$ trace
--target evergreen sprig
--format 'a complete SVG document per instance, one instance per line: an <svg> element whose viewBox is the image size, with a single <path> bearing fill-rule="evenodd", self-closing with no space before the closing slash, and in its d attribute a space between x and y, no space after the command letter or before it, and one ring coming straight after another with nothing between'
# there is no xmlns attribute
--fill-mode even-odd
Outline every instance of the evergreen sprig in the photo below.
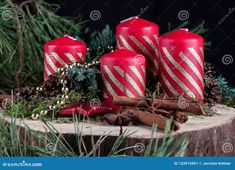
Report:
<svg viewBox="0 0 235 170"><path fill-rule="evenodd" d="M0 89L7 92L12 89L18 86L37 86L43 82L43 44L52 39L57 38L65 34L74 34L79 35L81 27L81 22L78 22L71 18L59 16L54 13L53 9L57 9L59 5L49 4L43 1L32 0L22 2L21 4L15 3L11 0L6 0L0 3L0 24L0 75Z"/></svg>
<svg viewBox="0 0 235 170"><path fill-rule="evenodd" d="M222 96L221 103L229 106L235 107L235 88L229 85L229 84L226 79L227 78L222 77L224 76L220 76L216 78L217 81L222 91Z"/></svg>
<svg viewBox="0 0 235 170"><path fill-rule="evenodd" d="M102 55L111 51L115 46L116 42L116 38L111 29L109 26L110 25L106 25L104 29L101 32L95 31L92 33L88 35L83 35L83 37L88 37L86 42L90 50L87 52L87 56L86 60L87 62L91 62L93 60L99 60L99 59ZM78 39L81 39L79 36Z"/></svg>
<svg viewBox="0 0 235 170"><path fill-rule="evenodd" d="M99 69L95 67L92 67L88 68L78 68L68 69L68 79L72 82L73 86L73 88L75 91L79 91L81 93L86 93L89 91L89 87L92 87L93 90L97 92L99 91L99 85L98 83L101 73Z"/></svg>

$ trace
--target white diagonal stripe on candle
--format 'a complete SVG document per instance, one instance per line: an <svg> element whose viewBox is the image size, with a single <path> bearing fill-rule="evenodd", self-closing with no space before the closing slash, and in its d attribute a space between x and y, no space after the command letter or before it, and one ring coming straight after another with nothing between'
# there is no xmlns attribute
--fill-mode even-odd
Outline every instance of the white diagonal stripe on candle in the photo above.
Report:
<svg viewBox="0 0 235 170"><path fill-rule="evenodd" d="M191 66L190 67L197 76L202 83L203 83L203 79L202 76L198 70L196 66L195 68L195 65L190 61L192 60L189 60L187 56L182 52L180 52L179 57L180 55L181 59L185 61L187 65Z"/></svg>
<svg viewBox="0 0 235 170"><path fill-rule="evenodd" d="M121 48L118 38L117 41L117 48L120 49Z"/></svg>
<svg viewBox="0 0 235 170"><path fill-rule="evenodd" d="M129 38L134 42L137 47L138 45L139 50L140 48L142 52L147 56L148 56L149 59L153 62L156 69L158 70L158 64L157 64L155 59L154 59L152 54L146 49L142 43L137 40L135 36L129 35Z"/></svg>
<svg viewBox="0 0 235 170"><path fill-rule="evenodd" d="M191 95L189 96L195 97L195 96L191 91L183 82L184 81L182 81L173 73L169 67L165 62L161 56L160 58L161 62L163 65L163 66L166 70L166 71L169 75L180 87L185 93ZM162 73L163 75L163 72Z"/></svg>
<svg viewBox="0 0 235 170"><path fill-rule="evenodd" d="M164 74L161 74L162 79L165 84L174 96L180 95L177 93L177 92L166 78Z"/></svg>
<svg viewBox="0 0 235 170"><path fill-rule="evenodd" d="M159 39L157 35L154 35L155 41L156 39L157 44L159 44Z"/></svg>
<svg viewBox="0 0 235 170"><path fill-rule="evenodd" d="M77 61L71 53L65 53L65 56L73 63Z"/></svg>
<svg viewBox="0 0 235 170"><path fill-rule="evenodd" d="M85 60L82 53L77 53L77 54L81 60L82 61L84 61Z"/></svg>
<svg viewBox="0 0 235 170"><path fill-rule="evenodd" d="M199 48L203 56L204 56L204 52L203 47L201 47Z"/></svg>
<svg viewBox="0 0 235 170"><path fill-rule="evenodd" d="M111 95L111 96L116 97L114 96L118 96L114 89L113 89L109 83L105 78L103 75L103 82L106 88Z"/></svg>
<svg viewBox="0 0 235 170"><path fill-rule="evenodd" d="M62 66L66 65L66 64L60 57L57 53L53 52L52 53L52 54L55 58Z"/></svg>
<svg viewBox="0 0 235 170"><path fill-rule="evenodd" d="M49 78L50 74L51 76L52 74L48 68L46 64L44 67L44 68Z"/></svg>
<svg viewBox="0 0 235 170"><path fill-rule="evenodd" d="M126 80L131 84L129 85L133 85L132 86L135 90L140 96L143 96L143 92L141 90L138 85L128 73L126 73L125 76L126 76Z"/></svg>
<svg viewBox="0 0 235 170"><path fill-rule="evenodd" d="M130 90L126 89L126 95L129 97L134 97L132 98L137 97L133 95Z"/></svg>
<svg viewBox="0 0 235 170"><path fill-rule="evenodd" d="M118 72L121 77L124 77L124 71L118 66L113 66L116 71Z"/></svg>
<svg viewBox="0 0 235 170"><path fill-rule="evenodd" d="M158 55L159 57L159 55L158 51L156 47L152 41L148 36L144 35L143 38L151 47L154 51L156 55Z"/></svg>
<svg viewBox="0 0 235 170"><path fill-rule="evenodd" d="M195 57L199 64L200 64L201 68L204 68L202 61L200 57L196 51L195 52L194 48L190 47L188 49L193 56Z"/></svg>
<svg viewBox="0 0 235 170"><path fill-rule="evenodd" d="M139 47L140 50L141 48L141 50L144 54L148 56L153 56L151 54L140 41L137 40L135 36L131 35L127 36L132 40L132 43L133 41L135 45Z"/></svg>
<svg viewBox="0 0 235 170"><path fill-rule="evenodd" d="M122 35L119 35L119 37L122 43L125 47L126 48L132 51L135 51L129 44L126 40Z"/></svg>
<svg viewBox="0 0 235 170"><path fill-rule="evenodd" d="M129 69L134 73L141 83L144 89L145 89L145 83L142 76L141 77L141 73L137 70L136 66L129 66Z"/></svg>
<svg viewBox="0 0 235 170"><path fill-rule="evenodd" d="M107 99L108 97L106 93L104 91L103 93L103 97Z"/></svg>
<svg viewBox="0 0 235 170"><path fill-rule="evenodd" d="M195 81L189 73L188 75L188 72L182 67L180 65L171 55L165 47L162 47L162 49L168 59L175 67L187 80L188 78L188 80L195 88L198 92L200 94L201 98L203 98L203 94L201 90L199 89L201 89Z"/></svg>
<svg viewBox="0 0 235 170"><path fill-rule="evenodd" d="M46 59L46 63L52 68L54 72L57 72L57 68L55 64L51 59L49 55L46 53L45 52Z"/></svg>
<svg viewBox="0 0 235 170"><path fill-rule="evenodd" d="M144 74L145 74L146 70L145 72L145 67L143 66L141 66L141 68Z"/></svg>
<svg viewBox="0 0 235 170"><path fill-rule="evenodd" d="M112 81L119 89L122 93L124 89L123 86L119 81L113 74L110 70L107 65L104 65L103 67L105 71L108 76Z"/></svg>

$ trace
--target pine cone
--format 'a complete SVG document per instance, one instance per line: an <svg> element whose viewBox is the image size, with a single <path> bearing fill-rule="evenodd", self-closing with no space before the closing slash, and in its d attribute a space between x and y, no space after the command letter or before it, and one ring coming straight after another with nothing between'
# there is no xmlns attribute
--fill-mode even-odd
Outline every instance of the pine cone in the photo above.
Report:
<svg viewBox="0 0 235 170"><path fill-rule="evenodd" d="M210 106L212 106L219 102L221 99L222 92L220 86L219 86L217 81L216 80L212 78L210 78L203 80L205 81L204 84L205 82L204 91L204 101Z"/></svg>
<svg viewBox="0 0 235 170"><path fill-rule="evenodd" d="M214 66L210 63L205 62L204 69L204 73L206 78L211 78L215 77L215 75Z"/></svg>
<svg viewBox="0 0 235 170"><path fill-rule="evenodd" d="M41 93L45 96L50 97L52 97L62 93L62 90L61 90L63 86L61 82L60 81L64 78L63 75L57 73L53 75L50 75L48 80L44 82L43 87L42 85L42 89L43 89ZM66 78L67 84L67 86L70 90L71 86L71 83Z"/></svg>
<svg viewBox="0 0 235 170"><path fill-rule="evenodd" d="M19 98L27 100L31 98L32 96L36 94L36 89L33 87L26 86L26 87L19 88L15 89L15 94L17 97L17 98L21 99Z"/></svg>

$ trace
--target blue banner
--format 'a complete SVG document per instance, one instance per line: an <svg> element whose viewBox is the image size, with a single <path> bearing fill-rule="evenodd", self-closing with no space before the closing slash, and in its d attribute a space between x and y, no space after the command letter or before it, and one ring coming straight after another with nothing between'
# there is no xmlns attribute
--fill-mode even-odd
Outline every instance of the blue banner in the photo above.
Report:
<svg viewBox="0 0 235 170"><path fill-rule="evenodd" d="M6 158L0 157L0 170L15 169L19 170L20 169L46 169L51 170L58 169L69 170L73 169L96 170L145 170L149 169L176 170L222 170L235 170L235 157L172 157L168 158L164 157L159 158L133 157L123 157L109 158L105 157L93 158L80 158L58 157L32 157L28 158L24 157L20 158Z"/></svg>

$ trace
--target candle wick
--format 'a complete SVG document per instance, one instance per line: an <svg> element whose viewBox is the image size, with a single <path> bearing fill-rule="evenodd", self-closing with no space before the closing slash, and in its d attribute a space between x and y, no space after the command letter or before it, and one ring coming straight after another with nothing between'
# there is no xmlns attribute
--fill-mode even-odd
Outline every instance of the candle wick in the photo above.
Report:
<svg viewBox="0 0 235 170"><path fill-rule="evenodd" d="M77 40L69 35L63 35L73 40Z"/></svg>
<svg viewBox="0 0 235 170"><path fill-rule="evenodd" d="M121 21L119 22L121 23L131 20L134 18L140 18L138 16L134 16L132 17L131 17Z"/></svg>
<svg viewBox="0 0 235 170"><path fill-rule="evenodd" d="M190 30L187 28L182 28L179 30L183 30L187 32Z"/></svg>

